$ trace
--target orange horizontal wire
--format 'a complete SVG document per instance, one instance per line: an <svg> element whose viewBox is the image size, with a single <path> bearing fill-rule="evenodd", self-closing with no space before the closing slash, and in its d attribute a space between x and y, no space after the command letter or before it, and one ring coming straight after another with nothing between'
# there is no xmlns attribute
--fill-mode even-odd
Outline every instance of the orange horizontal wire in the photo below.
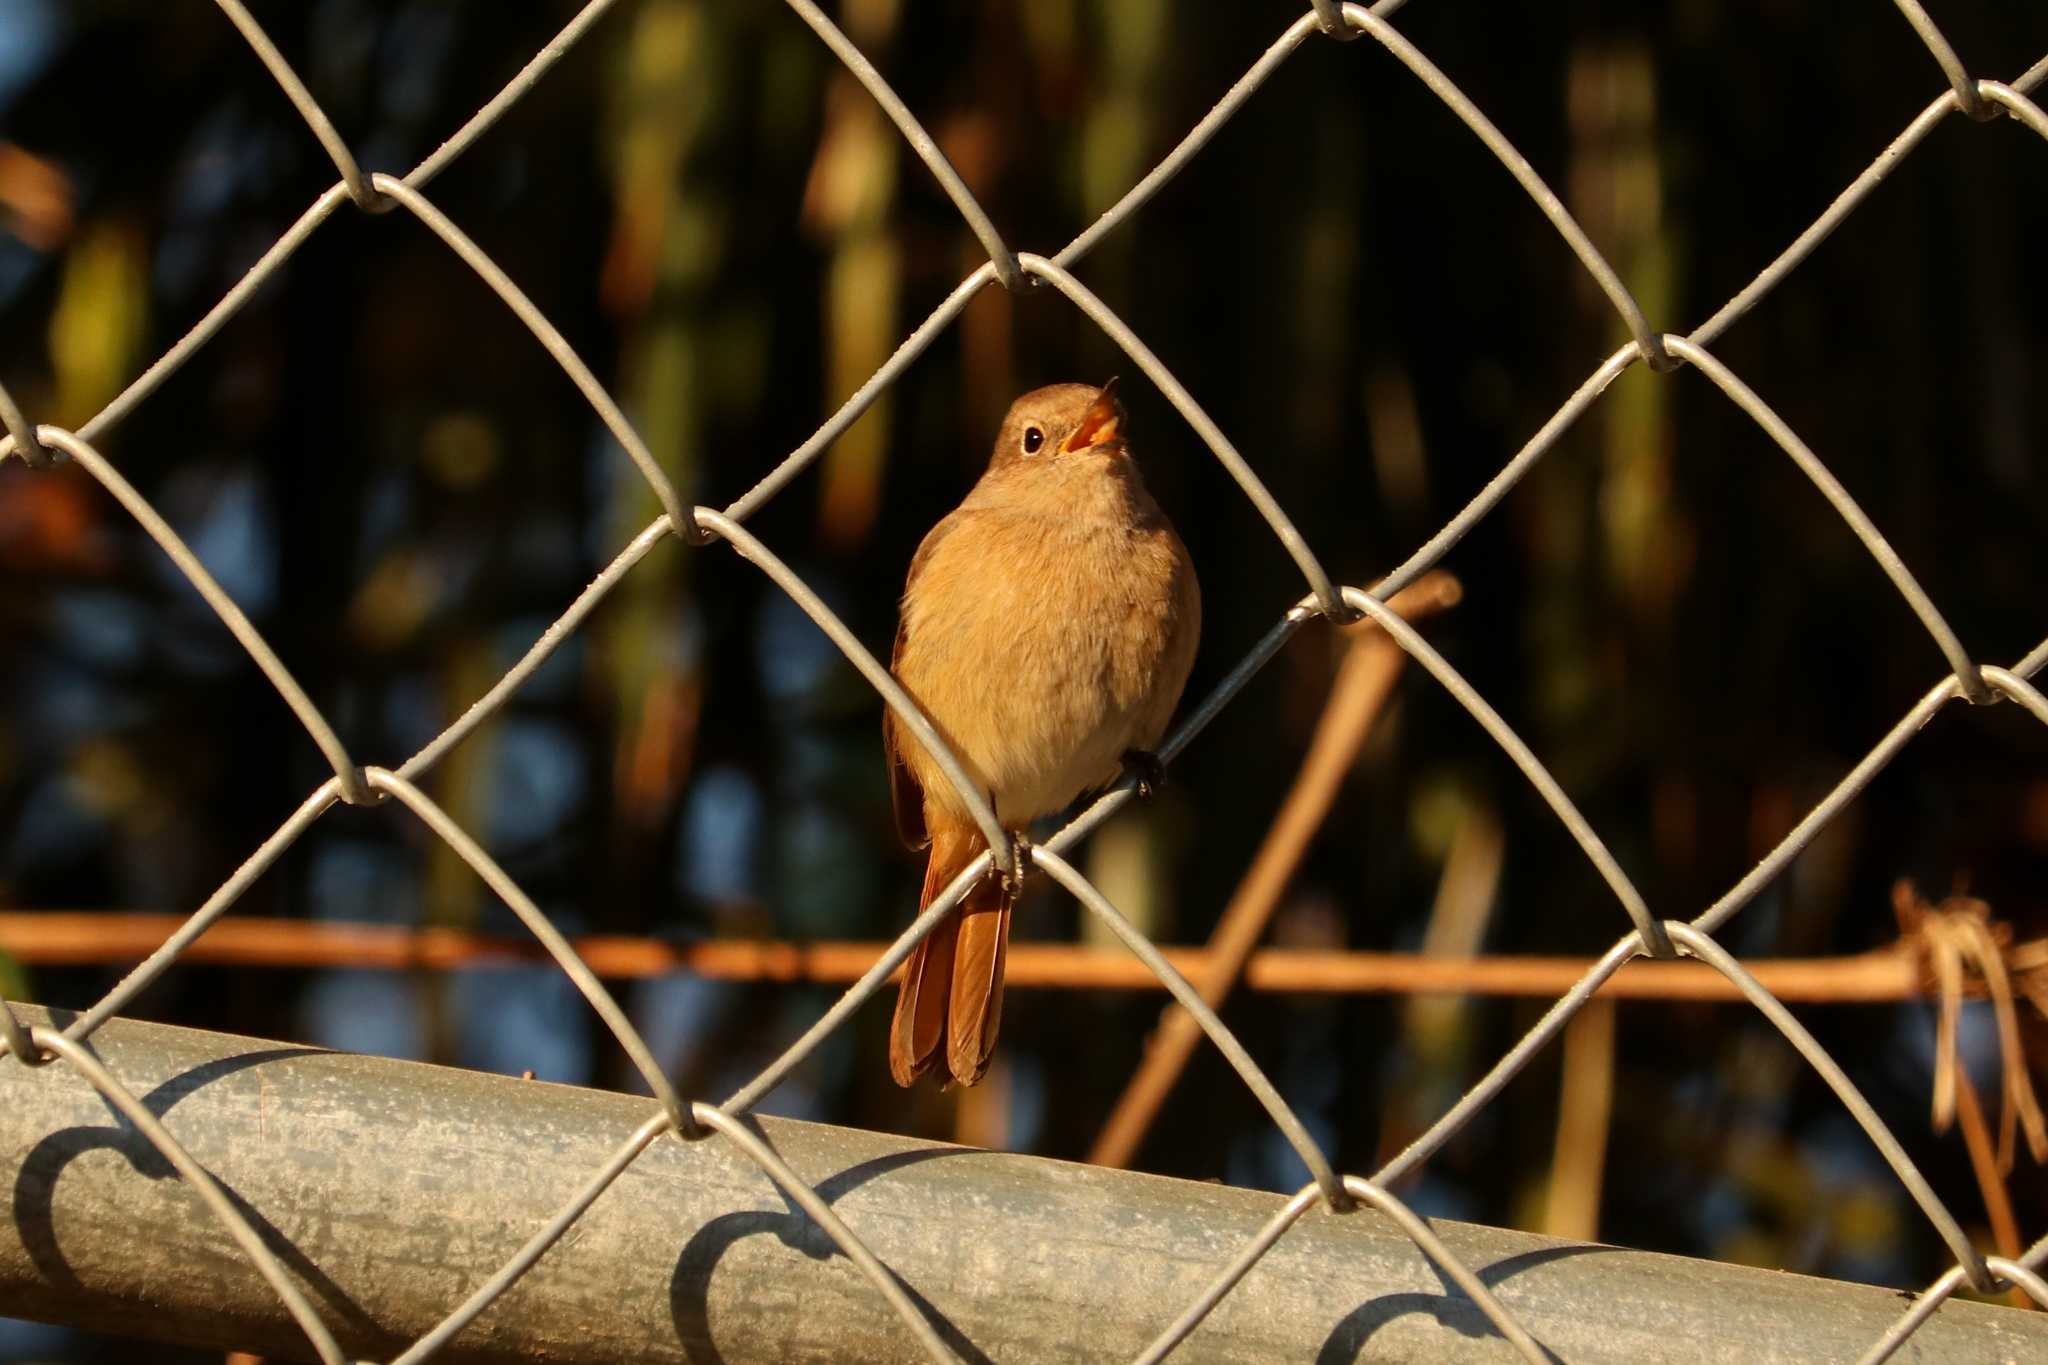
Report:
<svg viewBox="0 0 2048 1365"><path fill-rule="evenodd" d="M440 969L499 966L545 960L543 949L531 940L448 929L232 917L216 924L183 955L185 961L276 968ZM1243 980L1254 991L1332 994L1437 994L1554 997L1569 989L1590 967L1590 958L1500 956L1460 959L1384 953L1265 949L1251 955ZM728 981L841 984L860 977L887 947L886 943L719 940L679 943L641 937L590 936L573 940L578 952L600 976L623 980L684 973ZM124 965L141 960L183 921L168 914L76 912L0 912L0 949L28 965ZM1911 951L1896 947L1855 956L1754 961L1746 965L1769 991L1788 1002L1831 1003L1894 1001L1929 996L1922 971ZM1007 957L1007 984L1017 988L1154 990L1160 985L1142 965L1119 950L1013 942ZM1738 999L1734 986L1702 963L1636 960L1609 979L1600 994L1620 998L1711 1001ZM1185 975L1198 976L1209 956L1203 949L1166 948L1166 957Z"/></svg>

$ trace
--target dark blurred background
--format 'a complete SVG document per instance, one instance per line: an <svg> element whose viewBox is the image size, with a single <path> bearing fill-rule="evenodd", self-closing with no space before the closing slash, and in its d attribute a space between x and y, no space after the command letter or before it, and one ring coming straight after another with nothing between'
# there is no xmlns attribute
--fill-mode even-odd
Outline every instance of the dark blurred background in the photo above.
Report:
<svg viewBox="0 0 2048 1365"><path fill-rule="evenodd" d="M362 761L397 765L478 697L659 509L574 387L493 295L415 220L340 211L198 356L100 443L240 602ZM1625 334L1565 245L1471 133L1377 44L1310 41L1164 192L1079 266L1242 448L1336 576L1363 585L1407 556L1513 455ZM976 241L882 114L793 13L751 0L625 0L429 192L582 351L690 500L728 503L799 445L980 260ZM1698 374L1627 374L1449 559L1467 594L1429 633L1551 766L1662 916L1692 916L1726 890L1944 674L1942 657L1850 532L1772 442ZM568 931L882 940L909 919L921 870L892 837L873 693L797 609L732 552L661 543L509 706L433 771L426 787ZM2042 638L2044 499L2048 147L2015 123L1949 120L1796 272L1714 347L1830 463L1982 660L2011 663ZM1501 6L1417 0L1395 22L1491 116L1570 205L1660 328L1690 330L1764 267L1944 87L1938 68L1892 8L1778 0ZM191 911L328 775L287 707L160 553L81 470L39 473L0 467L0 907ZM336 177L318 145L232 27L209 3L0 1L0 378L35 421L81 425L200 316ZM1610 1137L1589 1227L1555 1215L1561 1049L1540 1058L1406 1190L1421 1212L1911 1286L1948 1264L1940 1244L1843 1109L1759 1016L1733 1004L1619 1006ZM1303 591L1293 566L1214 459L1125 357L1055 293L989 290L754 527L879 651L914 544L972 483L1007 401L1036 383L1122 375L1137 452L1199 563L1207 630L1188 696L1202 696ZM833 12L934 133L1015 248L1053 253L1151 167L1297 15L1296 5L1012 0L968 7L849 0ZM1499 850L1497 889L1460 933L1492 953L1595 954L1627 927L1613 896L1524 781L1454 700L1411 670L1291 888L1270 939L1380 950L1420 946L1449 863ZM2048 735L2017 707L1949 707L1723 936L1745 957L1852 952L1893 938L1893 880L1980 894L2024 939L2048 932ZM623 1059L564 979L545 967L423 975L177 967L135 1005L141 1017L593 1084L631 1085ZM766 1111L1078 1158L1139 1058L1158 994L1012 992L1000 1070L972 1097L895 1089L882 1062L888 999L870 1005L762 1106ZM1165 791L1096 838L1082 865L1161 942L1203 939L1285 793L1331 682L1338 637L1310 626L1184 755ZM1225 1014L1344 1169L1366 1171L1433 1120L1534 1021L1544 1002L1237 996ZM433 151L567 20L570 5L258 0L252 7L367 168L400 172ZM333 810L239 901L235 914L506 929L517 926L466 868L399 809ZM684 1094L725 1094L786 1045L837 992L672 979L620 987ZM1929 1131L1933 1013L1914 1005L1801 1008L1961 1218L1981 1233L1985 1208L1957 1135ZM1304 1172L1228 1067L1202 1052L1140 1155L1145 1170L1292 1190ZM1946 3L1932 8L1974 75L2009 80L2048 52L2048 7ZM19 971L10 993L82 1007L112 970ZM1087 936L1069 897L1039 890L1018 920L1027 939ZM2023 1233L2048 1226L2040 1172L2023 1153L2011 1184ZM1992 1030L1973 1008L1962 1039L1982 1091L1996 1097ZM86 1360L92 1343L24 1329L11 1354Z"/></svg>

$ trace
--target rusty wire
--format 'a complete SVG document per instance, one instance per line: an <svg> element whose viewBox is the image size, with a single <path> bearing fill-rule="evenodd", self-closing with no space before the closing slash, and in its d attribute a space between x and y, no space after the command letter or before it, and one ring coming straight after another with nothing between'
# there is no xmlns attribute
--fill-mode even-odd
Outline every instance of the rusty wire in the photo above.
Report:
<svg viewBox="0 0 2048 1365"><path fill-rule="evenodd" d="M334 772L156 952L60 1033L29 1029L0 1005L0 1042L24 1066L63 1063L123 1111L188 1181L278 1293L323 1361L343 1357L273 1252L177 1141L83 1045L89 1035L171 965L290 845L335 804L403 804L502 896L593 1004L662 1106L516 1256L398 1359L424 1361L492 1305L654 1141L729 1140L817 1221L894 1309L915 1341L935 1360L955 1358L908 1292L805 1183L736 1121L866 1001L976 879L1017 852L907 694L796 574L740 524L809 466L986 287L1052 286L1099 326L1163 392L1230 474L1302 572L1307 591L1166 740L1160 758L1173 759L1308 620L1371 618L1472 714L1542 796L1607 883L1631 927L1491 1070L1426 1132L1369 1179L1337 1172L1237 1040L1157 950L1061 855L1134 797L1130 781L1100 798L1030 856L1104 921L1185 1004L1287 1134L1315 1177L1154 1341L1142 1360L1168 1355L1314 1203L1340 1214L1369 1205L1388 1215L1479 1307L1525 1360L1550 1358L1483 1283L1389 1192L1486 1106L1628 959L1691 957L1721 974L1779 1030L1837 1093L1953 1252L1956 1261L1868 1352L1866 1362L1885 1360L1960 1286L1985 1294L2014 1286L2048 1307L2048 1236L2015 1259L1982 1256L1836 1062L1712 935L1776 876L1947 703L2013 701L2048 724L2048 702L2028 680L2048 659L2048 640L2008 669L1978 664L1868 516L1770 405L1706 349L1798 265L1932 129L1954 112L1983 123L2007 115L2048 141L2048 118L2028 95L2048 74L2048 56L2008 83L1974 78L1918 2L1895 0L1949 84L1789 247L1689 336L1660 332L1568 210L1502 130L1387 21L1402 0L1367 6L1314 0L1178 145L1090 227L1052 257L1013 251L889 82L811 0L787 3L875 98L954 203L990 259L960 284L828 421L727 509L686 508L630 422L583 360L511 279L422 193L426 184L489 129L615 2L593 0L455 135L403 178L360 168L320 106L239 0L216 0L333 160L339 176L199 323L77 431L31 424L10 395L0 390L0 451L39 471L68 460L104 485L171 558L271 682ZM503 703L657 541L672 534L697 545L722 540L763 569L826 633L935 753L992 840L993 851L962 874L794 1045L727 1101L715 1107L676 1095L648 1048L585 963L495 861L413 783ZM370 213L409 212L490 286L560 365L643 476L663 509L488 692L447 730L395 770L359 763L269 646L185 544L100 452L97 442L210 339L344 202ZM1442 559L1625 370L1640 362L1656 372L1696 369L1766 433L1820 490L1919 618L1948 671L1758 865L1690 922L1660 918L1544 764L1455 669L1383 603ZM1151 198L1304 42L1317 35L1387 52L1444 102L1530 196L1617 312L1631 339L1605 360L1467 506L1370 590L1337 584L1242 454L1153 350L1070 271L1091 248Z"/></svg>
<svg viewBox="0 0 2048 1365"><path fill-rule="evenodd" d="M1552 998L1592 966L1584 957L1493 954L1472 957L1314 948L1259 948L1241 958L1236 945L1162 948L1169 962L1192 979L1228 975L1234 987L1265 993L1435 995ZM491 970L547 960L547 947L528 937L438 926L424 928L373 922L240 916L219 921L179 954L184 962L271 969ZM2048 1005L2048 937L2004 947L2008 925L1991 923L2003 959L1957 960L1952 980L1933 956L1927 935L1918 929L1883 947L1845 956L1750 959L1750 972L1782 1000L1827 1005L2010 999L2015 991ZM664 937L589 935L571 939L572 949L603 979L617 981L684 975L740 983L845 985L863 976L887 944L865 941L711 938L682 941ZM185 916L154 912L22 910L0 912L0 947L24 966L121 966L148 956L185 923ZM1011 989L1145 991L1166 989L1144 964L1117 950L1068 942L1012 942L1006 952L1006 982ZM1731 1002L1745 998L1732 982L1699 962L1640 959L1604 982L1599 995L1641 1001Z"/></svg>

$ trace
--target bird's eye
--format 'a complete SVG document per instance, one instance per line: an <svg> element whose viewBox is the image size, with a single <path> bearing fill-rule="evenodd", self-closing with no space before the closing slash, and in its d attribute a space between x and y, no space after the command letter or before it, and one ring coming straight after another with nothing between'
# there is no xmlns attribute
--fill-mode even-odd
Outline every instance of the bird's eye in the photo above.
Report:
<svg viewBox="0 0 2048 1365"><path fill-rule="evenodd" d="M1022 449L1027 454L1036 453L1042 446L1046 435L1041 428L1035 425L1026 427L1022 440Z"/></svg>

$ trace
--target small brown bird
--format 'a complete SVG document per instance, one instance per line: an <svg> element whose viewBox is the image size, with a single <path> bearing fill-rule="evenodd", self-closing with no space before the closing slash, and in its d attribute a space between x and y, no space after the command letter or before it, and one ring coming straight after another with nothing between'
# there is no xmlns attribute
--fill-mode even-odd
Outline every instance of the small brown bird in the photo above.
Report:
<svg viewBox="0 0 2048 1365"><path fill-rule="evenodd" d="M891 666L993 806L1004 830L1016 831L1114 779L1123 761L1148 768L1190 672L1200 632L1200 594L1189 555L1128 454L1113 383L1100 387L1068 383L1034 390L1011 405L983 475L961 504L927 535L912 560L902 604ZM938 1065L953 1083L974 1084L988 1069L999 1026L1006 944L1019 881L991 872L919 946L906 963L891 1029L889 1066L901 1086ZM931 847L920 907L928 906L988 845L936 761L884 711L884 730L898 830L911 848Z"/></svg>

